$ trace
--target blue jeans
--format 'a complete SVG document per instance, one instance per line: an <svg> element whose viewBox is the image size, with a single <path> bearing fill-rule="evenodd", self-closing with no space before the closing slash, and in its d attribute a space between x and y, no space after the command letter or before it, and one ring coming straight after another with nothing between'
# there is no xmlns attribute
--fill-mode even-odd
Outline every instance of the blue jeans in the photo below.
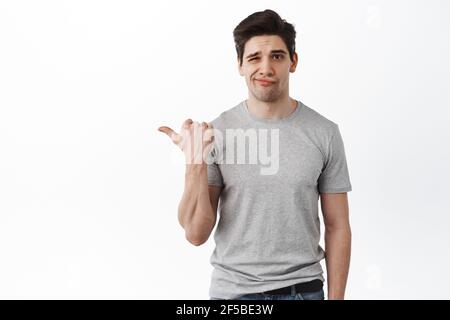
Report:
<svg viewBox="0 0 450 320"><path fill-rule="evenodd" d="M262 293L247 294L231 300L324 300L324 290L322 289L315 292L301 293L287 294L277 295L273 295ZM215 298L211 297L210 300L222 300L224 299Z"/></svg>

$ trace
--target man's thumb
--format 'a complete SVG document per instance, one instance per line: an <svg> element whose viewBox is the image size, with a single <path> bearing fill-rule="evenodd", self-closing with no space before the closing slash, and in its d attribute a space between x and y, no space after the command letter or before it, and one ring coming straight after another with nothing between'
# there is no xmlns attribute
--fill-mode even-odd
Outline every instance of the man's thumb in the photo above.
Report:
<svg viewBox="0 0 450 320"><path fill-rule="evenodd" d="M174 133L174 131L170 128L166 126L162 126L158 128L158 131L162 132L169 136L169 138L173 138L172 137Z"/></svg>

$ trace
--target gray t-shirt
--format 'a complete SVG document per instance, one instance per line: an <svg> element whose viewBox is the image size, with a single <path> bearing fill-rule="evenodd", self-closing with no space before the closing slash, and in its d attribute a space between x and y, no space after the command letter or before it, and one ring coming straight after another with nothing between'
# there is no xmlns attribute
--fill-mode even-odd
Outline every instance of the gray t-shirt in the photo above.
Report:
<svg viewBox="0 0 450 320"><path fill-rule="evenodd" d="M245 99L212 121L213 128L222 135L224 139L216 139L208 159L208 184L223 187L219 201L218 214L219 219L214 235L216 246L210 260L213 267L209 295L214 298L233 299L245 294L266 291L316 279L324 280L320 260L324 258L324 251L320 246L320 222L318 214L319 193L338 193L352 191L346 160L343 141L337 124L297 100L297 108L288 116L279 120L258 118L249 113ZM239 140L239 134L244 133L244 139Z"/></svg>

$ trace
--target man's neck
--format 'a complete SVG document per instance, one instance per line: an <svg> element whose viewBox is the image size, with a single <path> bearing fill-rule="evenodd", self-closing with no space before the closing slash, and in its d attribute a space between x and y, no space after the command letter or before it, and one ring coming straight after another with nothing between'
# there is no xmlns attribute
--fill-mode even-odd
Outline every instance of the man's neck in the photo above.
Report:
<svg viewBox="0 0 450 320"><path fill-rule="evenodd" d="M246 101L248 108L249 113L254 116L258 118L279 120L287 117L295 111L297 104L296 100L293 99L288 96L284 99L273 102L265 102L257 100L254 98L250 97Z"/></svg>

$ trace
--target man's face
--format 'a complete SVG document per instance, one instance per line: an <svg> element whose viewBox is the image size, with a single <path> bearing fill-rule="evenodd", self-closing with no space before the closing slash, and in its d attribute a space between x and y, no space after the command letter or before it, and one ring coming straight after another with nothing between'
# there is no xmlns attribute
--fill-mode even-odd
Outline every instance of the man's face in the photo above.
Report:
<svg viewBox="0 0 450 320"><path fill-rule="evenodd" d="M258 100L266 102L273 102L279 100L283 95L288 93L289 87L289 72L295 72L298 59L296 52L293 57L293 63L290 59L287 48L283 40L278 35L264 35L253 37L245 44L242 67L238 63L240 76L245 76L246 82L251 94ZM267 79L269 83L258 81L258 79Z"/></svg>

